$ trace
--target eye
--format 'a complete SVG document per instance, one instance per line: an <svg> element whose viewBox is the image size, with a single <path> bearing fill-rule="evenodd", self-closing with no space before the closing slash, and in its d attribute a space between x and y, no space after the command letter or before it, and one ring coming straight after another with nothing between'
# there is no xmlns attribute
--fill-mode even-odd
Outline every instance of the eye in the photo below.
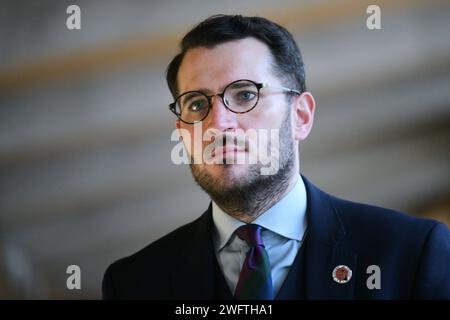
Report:
<svg viewBox="0 0 450 320"><path fill-rule="evenodd" d="M192 101L187 108L188 112L192 112L194 113L202 111L206 106L205 100L194 100L196 101Z"/></svg>
<svg viewBox="0 0 450 320"><path fill-rule="evenodd" d="M249 91L240 91L242 92L238 92L237 96L238 100L243 101L249 101L255 98L256 96L257 95L253 92Z"/></svg>

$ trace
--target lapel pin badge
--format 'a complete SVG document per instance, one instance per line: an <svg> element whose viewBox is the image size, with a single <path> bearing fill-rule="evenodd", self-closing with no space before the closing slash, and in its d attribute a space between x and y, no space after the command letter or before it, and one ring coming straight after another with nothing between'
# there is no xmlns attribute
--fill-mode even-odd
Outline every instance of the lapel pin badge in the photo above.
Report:
<svg viewBox="0 0 450 320"><path fill-rule="evenodd" d="M333 269L332 276L334 281L340 284L344 284L350 281L350 280L352 276L352 270L348 267L344 265L338 265Z"/></svg>

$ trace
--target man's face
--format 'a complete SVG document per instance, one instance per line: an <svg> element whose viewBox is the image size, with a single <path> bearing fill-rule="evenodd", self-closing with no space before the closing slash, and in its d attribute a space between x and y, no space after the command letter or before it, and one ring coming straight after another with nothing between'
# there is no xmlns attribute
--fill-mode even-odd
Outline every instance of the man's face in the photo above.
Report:
<svg viewBox="0 0 450 320"><path fill-rule="evenodd" d="M247 79L259 83L267 83L273 86L283 86L282 82L273 73L273 59L268 47L263 43L253 38L245 39L224 43L210 49L202 47L189 50L184 57L178 73L178 90L180 94L189 91L201 91L209 95L221 93L228 84L239 79ZM262 128L266 131L270 147L271 129L278 129L280 150L275 151L281 157L274 160L280 161L279 166L283 167L283 151L285 157L294 158L295 146L291 126L291 119L285 93L279 90L264 87L260 92L260 98L256 107L248 113L238 114L229 111L218 96L213 97L212 109L206 118L202 122L202 130L201 135L210 129L231 134L237 130L247 131L252 129L260 133ZM253 164L247 162L243 164L204 163L196 164L191 164L192 173L199 184L206 183L215 185L225 191L231 188L257 180L260 173L261 163ZM184 123L178 120L176 124L180 131L184 141L191 141L189 149L192 158L196 157L202 159L206 147L211 144L211 140L205 141L200 137L194 135L194 125ZM258 144L254 137L246 136L247 142L246 147L241 151L235 151L233 147L224 146L225 152L213 155L217 157L238 156L248 155L249 145L256 146L256 152L260 152ZM202 139L201 148L194 148L193 138ZM185 133L189 133L189 137L185 137ZM265 150L267 155L270 151Z"/></svg>

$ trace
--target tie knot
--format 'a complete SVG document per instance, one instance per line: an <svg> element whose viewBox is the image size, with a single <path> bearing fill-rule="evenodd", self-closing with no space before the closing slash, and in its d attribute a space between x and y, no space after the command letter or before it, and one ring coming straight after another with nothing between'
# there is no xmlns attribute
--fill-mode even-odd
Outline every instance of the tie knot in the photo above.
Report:
<svg viewBox="0 0 450 320"><path fill-rule="evenodd" d="M249 246L264 246L264 244L261 235L262 227L258 225L254 224L248 224L238 228L235 232L238 236L240 238L245 241L246 241Z"/></svg>

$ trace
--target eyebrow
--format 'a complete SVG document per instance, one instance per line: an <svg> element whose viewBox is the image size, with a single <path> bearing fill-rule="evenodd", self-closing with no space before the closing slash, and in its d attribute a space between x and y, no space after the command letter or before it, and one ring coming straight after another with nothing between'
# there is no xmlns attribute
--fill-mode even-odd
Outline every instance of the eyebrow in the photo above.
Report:
<svg viewBox="0 0 450 320"><path fill-rule="evenodd" d="M197 92L200 90L196 90L194 91L189 91L185 93L187 93L184 97L183 101L185 102L189 102L190 100L194 99L199 96L201 95Z"/></svg>
<svg viewBox="0 0 450 320"><path fill-rule="evenodd" d="M196 89L188 90L180 94L181 95L185 93L195 91L199 91L203 93L207 93L208 94L213 93L213 91L209 89L205 88L200 88ZM236 83L230 86L233 88L244 88L252 85L248 83L239 85L240 84ZM232 82L231 82L222 87L220 91L218 92L222 92L226 89L225 88L229 86Z"/></svg>
<svg viewBox="0 0 450 320"><path fill-rule="evenodd" d="M195 88L197 89L192 89L185 91L182 93L180 95L185 93L194 91L195 92L199 92L197 91L204 93L208 93L208 94L213 92L212 90L205 88Z"/></svg>
<svg viewBox="0 0 450 320"><path fill-rule="evenodd" d="M241 88L250 87L254 85L250 83L249 83L235 83L233 84L229 87L234 88Z"/></svg>

